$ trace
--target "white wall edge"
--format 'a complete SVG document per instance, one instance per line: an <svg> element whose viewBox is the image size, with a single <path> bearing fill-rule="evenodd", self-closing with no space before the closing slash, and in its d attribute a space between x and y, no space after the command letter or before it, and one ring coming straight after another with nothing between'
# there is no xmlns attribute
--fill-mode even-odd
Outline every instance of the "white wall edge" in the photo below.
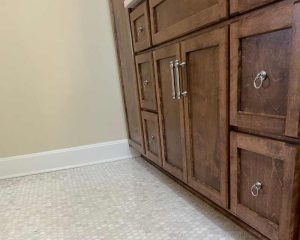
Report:
<svg viewBox="0 0 300 240"><path fill-rule="evenodd" d="M0 179L5 179L29 175L54 171L102 163L137 157L141 155L128 146L128 139L110 142L107 142L81 146L36 153L24 155L0 158Z"/></svg>

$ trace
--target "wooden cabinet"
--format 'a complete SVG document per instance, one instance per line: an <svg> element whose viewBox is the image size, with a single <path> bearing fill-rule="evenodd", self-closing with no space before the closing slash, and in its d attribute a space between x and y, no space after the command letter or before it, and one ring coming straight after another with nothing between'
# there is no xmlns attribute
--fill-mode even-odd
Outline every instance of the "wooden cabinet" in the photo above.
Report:
<svg viewBox="0 0 300 240"><path fill-rule="evenodd" d="M187 91L187 95L184 99L185 105L186 136L187 146L188 184L201 193L216 203L227 208L228 188L228 160L227 156L228 142L228 124L227 101L228 80L227 73L228 61L227 57L228 51L228 28L224 27L185 41L181 44L182 60L186 65L182 68L183 78L183 90Z"/></svg>
<svg viewBox="0 0 300 240"><path fill-rule="evenodd" d="M140 55L139 54L136 58L136 68L138 81L140 96L141 108L154 111L157 111L157 106L156 87L153 69L153 64L152 53L150 52L151 53L147 53Z"/></svg>
<svg viewBox="0 0 300 240"><path fill-rule="evenodd" d="M227 0L191 0L187 1L179 0L149 0L150 10L151 28L152 38L153 44L157 44L165 41L179 36L187 33L211 23L218 21L223 18L227 17L228 13L227 12L228 3Z"/></svg>
<svg viewBox="0 0 300 240"><path fill-rule="evenodd" d="M130 16L132 35L133 44L134 46L134 50L137 52L145 49L150 47L151 45L151 36L150 32L149 15L148 6L147 1L145 1L137 7L131 12Z"/></svg>
<svg viewBox="0 0 300 240"><path fill-rule="evenodd" d="M135 61L133 53L133 49L130 36L129 21L129 16L128 12L124 8L124 4L122 0L111 0L110 3L111 12L113 13L112 18L114 30L115 37L116 41L115 42L118 55L118 61L121 80L122 89L126 119L129 142L131 146L132 146L141 153L144 153L144 145L142 125L139 98L138 88L135 70Z"/></svg>
<svg viewBox="0 0 300 240"><path fill-rule="evenodd" d="M230 39L231 43L230 50L231 72L231 103L230 124L242 128L256 130L262 132L293 137L299 137L299 94L300 90L299 85L300 70L299 66L300 56L300 11L299 4L288 4L272 9L272 11L265 11L261 10L251 17L245 18L230 25Z"/></svg>
<svg viewBox="0 0 300 240"><path fill-rule="evenodd" d="M144 143L145 151L142 155L167 171L172 175L246 224L247 228L273 240L295 240L298 236L300 200L300 147L299 143L300 101L300 1L287 0L283 1L275 0L149 0L143 2L131 12L131 30L135 51L141 51L151 47L151 41L156 46L135 56L136 78L132 70L134 60L131 44L121 44L118 49L122 56L121 72L123 76L123 89L126 106L130 141L142 149ZM236 17L197 32L194 31L227 18L229 10ZM119 28L124 24L118 24L119 37L126 40L126 31ZM190 32L194 32L189 35L177 38ZM140 130L143 126L143 138ZM233 131L229 137L229 128ZM160 44L172 39L167 44Z"/></svg>
<svg viewBox="0 0 300 240"><path fill-rule="evenodd" d="M297 206L299 199L297 192L299 191L299 146L290 145L283 142L258 137L240 133L232 132L231 137L231 209L237 216L268 237L273 240L279 239L282 240L291 240L295 239Z"/></svg>
<svg viewBox="0 0 300 240"><path fill-rule="evenodd" d="M154 162L158 165L162 166L161 157L161 149L160 144L161 146L160 139L159 128L159 124L158 115L150 112L143 111L142 113L143 125L145 142L146 156L148 158Z"/></svg>
<svg viewBox="0 0 300 240"><path fill-rule="evenodd" d="M164 168L173 175L186 182L186 170L185 147L184 125L183 108L183 101L182 101L176 97L176 90L177 88L175 79L176 75L174 67L175 62L180 59L180 48L179 43L165 48L154 51L154 59L155 75L157 87L160 121L160 125L162 145L162 159Z"/></svg>
<svg viewBox="0 0 300 240"><path fill-rule="evenodd" d="M230 0L230 14L242 13L243 12L248 11L255 8L260 7L267 4L278 1L279 0Z"/></svg>

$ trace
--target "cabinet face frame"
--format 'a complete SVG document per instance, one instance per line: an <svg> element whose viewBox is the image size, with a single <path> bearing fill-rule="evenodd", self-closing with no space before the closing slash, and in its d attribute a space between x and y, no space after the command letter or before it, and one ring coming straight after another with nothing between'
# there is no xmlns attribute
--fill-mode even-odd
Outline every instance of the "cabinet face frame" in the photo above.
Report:
<svg viewBox="0 0 300 240"><path fill-rule="evenodd" d="M230 25L230 81L231 85L230 90L230 125L237 126L243 128L255 130L278 135L285 135L296 138L299 137L299 99L300 85L298 80L300 76L300 68L296 65L300 60L300 28L299 19L300 11L299 4L288 4L267 12L262 10L257 11L257 14L252 17L243 19ZM289 81L287 103L287 111L286 116L252 113L239 111L238 107L240 102L239 95L239 79L241 75L240 62L240 39L248 37L277 31L286 29L288 28L292 28L292 52L289 67L290 76Z"/></svg>
<svg viewBox="0 0 300 240"><path fill-rule="evenodd" d="M218 46L219 67L218 80L219 78L218 87L219 85L218 94L219 99L218 102L219 106L218 111L218 126L215 127L219 130L218 136L221 140L217 143L220 150L220 180L220 193L211 187L197 180L193 173L193 167L195 159L193 157L193 149L192 134L190 114L190 97L189 92L184 99L185 120L186 138L187 158L188 180L188 184L217 204L225 208L228 208L228 187L229 183L228 178L228 156L229 158L228 150L229 146L228 111L228 50L228 28L226 25L225 27L206 33L194 38L182 42L181 47L182 61L186 63L186 67L182 68L183 84L184 90L188 90L189 80L189 72L188 74L189 63L187 59L188 54L198 50L203 50Z"/></svg>
<svg viewBox="0 0 300 240"><path fill-rule="evenodd" d="M145 53L141 55L136 56L136 66L137 78L139 89L140 102L141 108L145 109L146 110L157 111L157 103L156 88L156 84L154 74L153 61L152 52L148 52L150 53ZM140 70L140 65L141 65L146 63L150 64L149 65L149 70L148 68L149 74L149 78L151 79L142 79L141 73ZM144 88L148 88L151 86L151 89L147 91L151 91L151 99L143 99L144 93ZM150 81L150 86L148 85L145 87L143 84L143 80L147 80Z"/></svg>
<svg viewBox="0 0 300 240"><path fill-rule="evenodd" d="M167 0L149 0L150 15L151 27L152 41L154 45L164 42L192 31L200 27L202 27L211 23L216 22L227 17L228 15L228 0L217 0L217 4L213 6L203 10L176 23L159 32L156 31L156 24L158 20L156 16L155 8ZM176 14L176 12L181 10L170 9L170 12L166 14ZM209 1L211 0L204 0Z"/></svg>
<svg viewBox="0 0 300 240"><path fill-rule="evenodd" d="M241 13L255 8L260 7L267 4L278 1L279 0L230 0L230 14L232 15L237 13Z"/></svg>
<svg viewBox="0 0 300 240"><path fill-rule="evenodd" d="M141 51L150 47L151 47L151 38L150 27L149 14L148 5L147 1L143 1L145 2L141 4L134 9L130 14L131 30L134 49L135 52ZM144 26L139 26L144 28L142 30L145 35L145 40L143 41L138 41L136 38L136 31L138 31L138 29L136 29L135 23L140 17L144 17Z"/></svg>
<svg viewBox="0 0 300 240"><path fill-rule="evenodd" d="M231 132L231 139L230 156L231 166L230 170L231 182L231 211L240 218L263 234L271 239L278 240L293 240L296 233L295 231L297 226L296 219L297 212L296 211L299 198L299 173L300 169L299 166L298 151L299 147L286 144L286 143L274 140L267 139L241 133ZM271 158L275 158L283 162L283 189L281 207L280 217L278 225L259 215L254 211L243 205L239 201L239 180L240 164L239 149L245 150L263 155Z"/></svg>
<svg viewBox="0 0 300 240"><path fill-rule="evenodd" d="M145 144L146 156L148 158L158 165L161 166L162 166L161 155L161 143L160 139L159 122L158 115L154 113L143 111L142 112L143 127L144 133L144 140ZM157 143L158 151L157 155L151 151L151 150L149 147L150 142L149 141L149 136L147 124L147 121L152 122L155 126L155 132L153 136L156 138Z"/></svg>
<svg viewBox="0 0 300 240"><path fill-rule="evenodd" d="M155 75L157 91L158 103L160 126L161 139L162 147L162 154L163 168L181 180L186 182L187 178L186 163L185 141L184 122L184 109L183 100L173 99L171 100L179 102L180 114L179 112L180 118L180 129L178 129L181 140L181 146L172 146L175 148L181 148L182 156L182 170L172 164L168 162L167 150L166 141L166 132L164 120L164 114L165 106L163 106L162 85L161 81L162 81L158 64L159 61L165 59L173 57L177 60L180 60L180 44L175 44L170 46L154 51L153 55L154 63ZM171 71L169 67L167 71L170 71L170 79L171 77ZM172 111L172 108L167 110Z"/></svg>
<svg viewBox="0 0 300 240"><path fill-rule="evenodd" d="M128 10L124 8L124 5L117 0L109 1L112 21L115 39L115 43L117 52L117 58L122 90L122 94L126 117L126 121L129 145L136 149L140 153L144 154L144 142L142 122L141 114L140 109L139 94L137 81L135 67L135 61L133 53L133 48L129 29L130 23L129 14ZM136 129L141 140L137 141L133 138L134 133L132 133L130 128L131 124L129 119L131 114L137 114L137 124ZM129 110L131 103L134 107L135 113ZM129 88L134 94L126 93L125 89ZM126 64L121 63L126 59ZM116 19L117 15L120 19ZM131 95L131 97L127 96Z"/></svg>

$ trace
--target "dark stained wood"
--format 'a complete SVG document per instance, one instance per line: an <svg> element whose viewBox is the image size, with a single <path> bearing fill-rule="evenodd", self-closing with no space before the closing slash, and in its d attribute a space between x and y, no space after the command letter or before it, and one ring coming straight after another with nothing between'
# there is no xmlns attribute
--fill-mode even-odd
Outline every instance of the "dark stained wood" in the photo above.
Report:
<svg viewBox="0 0 300 240"><path fill-rule="evenodd" d="M231 210L234 214L259 231L271 239L278 240L291 240L295 239L296 229L297 226L296 222L297 206L299 199L299 154L299 145L289 145L283 142L258 137L241 133L231 132L231 166L230 170L231 182ZM257 197L251 196L251 187L258 181L262 183L262 187Z"/></svg>
<svg viewBox="0 0 300 240"><path fill-rule="evenodd" d="M158 165L162 167L161 154L161 146L159 128L159 122L158 115L150 112L143 111L142 113L143 125L145 142L146 156L147 157Z"/></svg>
<svg viewBox="0 0 300 240"><path fill-rule="evenodd" d="M300 2L297 2L294 7L294 11L293 16L294 16L292 28L293 32L292 53L290 65L290 70L289 74L291 79L294 79L290 83L288 91L289 91L288 100L288 107L286 119L286 123L285 134L292 137L299 137L300 135L299 131L300 131L299 125L300 119L300 73L299 62L300 64Z"/></svg>
<svg viewBox="0 0 300 240"><path fill-rule="evenodd" d="M283 135L287 134L292 137L298 137L299 112L290 110L293 104L296 94L290 97L291 88L295 87L298 81L296 77L297 71L299 75L300 69L293 67L294 75L290 74L292 66L291 53L298 48L296 44L292 45L294 37L292 24L293 20L293 5L291 4L275 8L271 11L260 13L231 24L231 45L230 49L231 71L231 108L230 121L231 125L247 129L251 129L273 134ZM256 76L262 70L266 71L268 76L260 89L255 89L253 83ZM288 112L290 114L289 118L287 119Z"/></svg>
<svg viewBox="0 0 300 240"><path fill-rule="evenodd" d="M150 52L151 53L147 53L140 55L136 56L136 67L138 83L139 87L140 97L141 107L148 110L157 111L157 105L156 86L154 74L153 64L152 53Z"/></svg>
<svg viewBox="0 0 300 240"><path fill-rule="evenodd" d="M228 4L227 0L201 0L203 1L195 0L184 1L182 0L149 0L152 38L152 41L154 45L190 32L198 28L218 21L227 17L228 13L227 10L228 8Z"/></svg>
<svg viewBox="0 0 300 240"><path fill-rule="evenodd" d="M188 181L189 185L221 206L226 208L228 204L228 143L228 118L227 107L228 99L227 95L228 85L228 60L227 56L228 52L228 28L224 27L183 42L181 46L182 56L182 61L186 62L186 66L183 70L184 84L184 90L188 90L188 96L184 99L185 105L185 114L187 149Z"/></svg>
<svg viewBox="0 0 300 240"><path fill-rule="evenodd" d="M186 162L185 145L183 101L172 98L172 78L170 66L170 61L180 60L180 48L178 44L163 48L154 52L154 65L158 99L160 122L160 126L162 146L162 152L163 168L165 169L181 180L186 181L187 174L186 169Z"/></svg>
<svg viewBox="0 0 300 240"><path fill-rule="evenodd" d="M145 1L137 7L130 13L131 29L134 48L135 53L136 52L149 48L151 45L151 38L150 29L149 14L148 5L147 1Z"/></svg>
<svg viewBox="0 0 300 240"><path fill-rule="evenodd" d="M113 24L115 41L117 51L119 68L122 90L124 106L126 115L126 119L129 142L131 146L132 146L141 153L144 153L144 147L141 116L139 103L138 88L135 70L135 64L129 26L130 26L129 20L129 16L128 12L124 7L123 0L110 0L110 4L111 14Z"/></svg>
<svg viewBox="0 0 300 240"><path fill-rule="evenodd" d="M260 7L267 4L278 1L279 0L230 0L230 14L232 14L241 13L255 8Z"/></svg>

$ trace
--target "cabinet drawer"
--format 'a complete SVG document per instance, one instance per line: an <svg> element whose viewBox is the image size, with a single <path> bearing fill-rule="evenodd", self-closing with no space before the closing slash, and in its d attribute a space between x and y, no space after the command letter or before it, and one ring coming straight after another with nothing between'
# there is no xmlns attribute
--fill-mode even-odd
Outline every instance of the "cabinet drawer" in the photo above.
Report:
<svg viewBox="0 0 300 240"><path fill-rule="evenodd" d="M187 1L179 0L149 0L150 10L151 27L152 37L153 44L157 44L176 37L192 31L198 28L220 20L221 19L227 17L227 0L191 0Z"/></svg>
<svg viewBox="0 0 300 240"><path fill-rule="evenodd" d="M279 0L230 0L230 14L232 14L241 13L255 8L260 7L267 4L278 1Z"/></svg>
<svg viewBox="0 0 300 240"><path fill-rule="evenodd" d="M275 8L271 11L257 11L257 14L249 18L246 18L232 24L230 32L231 42L231 54L230 58L231 62L231 110L230 119L231 125L267 133L279 135L285 135L293 137L298 137L299 121L299 85L300 69L297 65L300 59L300 11L299 4L287 4Z"/></svg>
<svg viewBox="0 0 300 240"><path fill-rule="evenodd" d="M151 160L157 164L161 166L162 165L161 158L161 147L159 129L159 122L158 115L153 113L143 111L142 113L143 125L145 142L146 156L147 157Z"/></svg>
<svg viewBox="0 0 300 240"><path fill-rule="evenodd" d="M149 15L147 1L146 1L140 5L131 12L130 17L132 34L134 49L135 52L143 50L150 47L151 45L150 25L149 20Z"/></svg>
<svg viewBox="0 0 300 240"><path fill-rule="evenodd" d="M156 86L153 68L152 53L145 53L147 54L143 54L136 57L136 66L139 88L141 107L148 110L157 111L157 107Z"/></svg>
<svg viewBox="0 0 300 240"><path fill-rule="evenodd" d="M290 240L294 239L296 224L296 210L298 201L299 181L299 164L298 153L299 147L295 145L289 145L283 142L267 139L245 134L232 132L231 137L231 208L233 213L263 234L271 239L286 240Z"/></svg>

